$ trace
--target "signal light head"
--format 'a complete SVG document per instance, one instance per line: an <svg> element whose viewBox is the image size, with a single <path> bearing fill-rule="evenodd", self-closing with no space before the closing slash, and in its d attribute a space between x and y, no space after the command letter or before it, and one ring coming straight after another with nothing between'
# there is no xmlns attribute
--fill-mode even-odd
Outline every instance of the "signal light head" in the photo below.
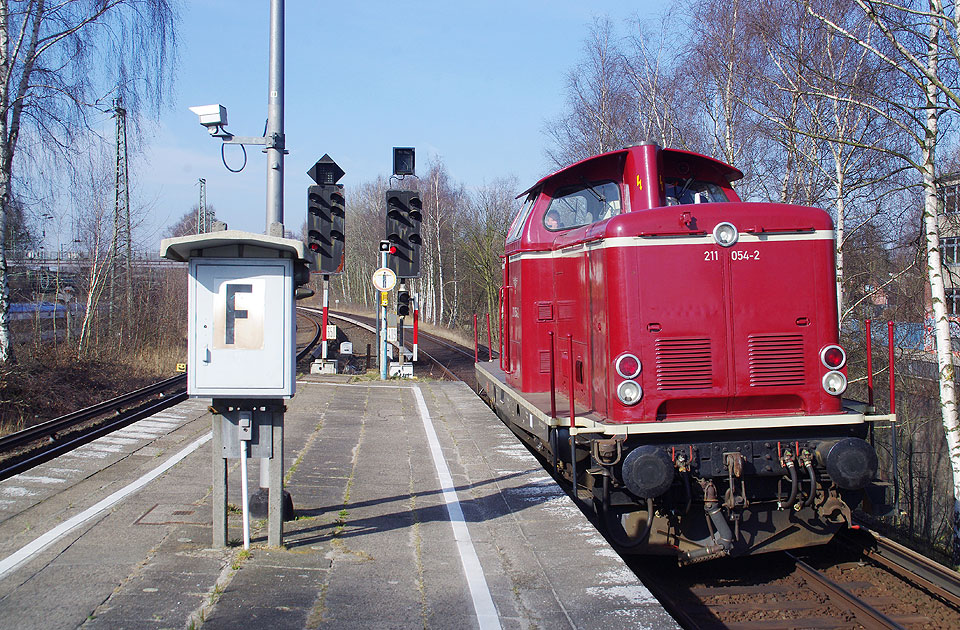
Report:
<svg viewBox="0 0 960 630"><path fill-rule="evenodd" d="M847 358L844 351L840 346L834 345L830 345L823 348L820 353L820 358L823 365L832 370L837 370L843 367Z"/></svg>
<svg viewBox="0 0 960 630"><path fill-rule="evenodd" d="M411 147L393 147L393 174L397 176L411 175L415 175L415 148Z"/></svg>

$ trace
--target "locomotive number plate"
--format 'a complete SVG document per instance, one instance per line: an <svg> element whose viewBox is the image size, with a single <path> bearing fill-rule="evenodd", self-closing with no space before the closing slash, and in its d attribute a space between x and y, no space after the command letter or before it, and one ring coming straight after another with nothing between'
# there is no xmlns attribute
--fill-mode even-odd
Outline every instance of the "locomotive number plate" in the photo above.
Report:
<svg viewBox="0 0 960 630"><path fill-rule="evenodd" d="M734 250L730 252L731 260L736 261L756 261L760 259L760 254L759 250L748 251L742 250ZM704 261L719 261L719 250L707 250L703 252L704 256Z"/></svg>
<svg viewBox="0 0 960 630"><path fill-rule="evenodd" d="M735 261L740 260L759 260L760 256L760 252L757 250L751 251L735 250L730 252L731 254L731 259Z"/></svg>

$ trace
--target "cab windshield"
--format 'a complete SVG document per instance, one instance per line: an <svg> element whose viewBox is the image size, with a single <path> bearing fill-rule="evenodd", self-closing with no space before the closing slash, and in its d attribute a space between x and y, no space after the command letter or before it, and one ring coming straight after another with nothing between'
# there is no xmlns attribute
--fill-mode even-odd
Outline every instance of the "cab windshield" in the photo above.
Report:
<svg viewBox="0 0 960 630"><path fill-rule="evenodd" d="M729 200L721 187L711 182L687 178L664 178L666 206L706 203L727 202Z"/></svg>
<svg viewBox="0 0 960 630"><path fill-rule="evenodd" d="M535 203L537 197L537 193L531 193L527 198L515 216L507 235L506 242L510 242L519 238L523 227L526 223L528 217Z"/></svg>

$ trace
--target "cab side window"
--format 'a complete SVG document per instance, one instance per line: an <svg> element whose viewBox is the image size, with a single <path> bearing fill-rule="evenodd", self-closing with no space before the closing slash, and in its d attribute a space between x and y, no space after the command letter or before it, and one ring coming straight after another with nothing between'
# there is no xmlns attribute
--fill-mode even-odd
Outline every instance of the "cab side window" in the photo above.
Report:
<svg viewBox="0 0 960 630"><path fill-rule="evenodd" d="M606 181L605 182L587 183L557 190L543 217L543 224L549 231L560 231L582 226L618 215L621 211L621 204L619 187L616 182Z"/></svg>

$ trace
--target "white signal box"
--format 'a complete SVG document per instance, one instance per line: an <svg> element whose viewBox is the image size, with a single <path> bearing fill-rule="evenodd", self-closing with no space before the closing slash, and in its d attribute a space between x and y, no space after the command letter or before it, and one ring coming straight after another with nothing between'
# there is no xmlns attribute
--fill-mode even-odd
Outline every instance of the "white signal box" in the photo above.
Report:
<svg viewBox="0 0 960 630"><path fill-rule="evenodd" d="M223 231L164 240L161 244L161 255L176 260L189 260L188 365L188 394L193 397L244 398L291 398L295 392L295 336L294 281L295 261L304 258L303 242L236 231Z"/></svg>

